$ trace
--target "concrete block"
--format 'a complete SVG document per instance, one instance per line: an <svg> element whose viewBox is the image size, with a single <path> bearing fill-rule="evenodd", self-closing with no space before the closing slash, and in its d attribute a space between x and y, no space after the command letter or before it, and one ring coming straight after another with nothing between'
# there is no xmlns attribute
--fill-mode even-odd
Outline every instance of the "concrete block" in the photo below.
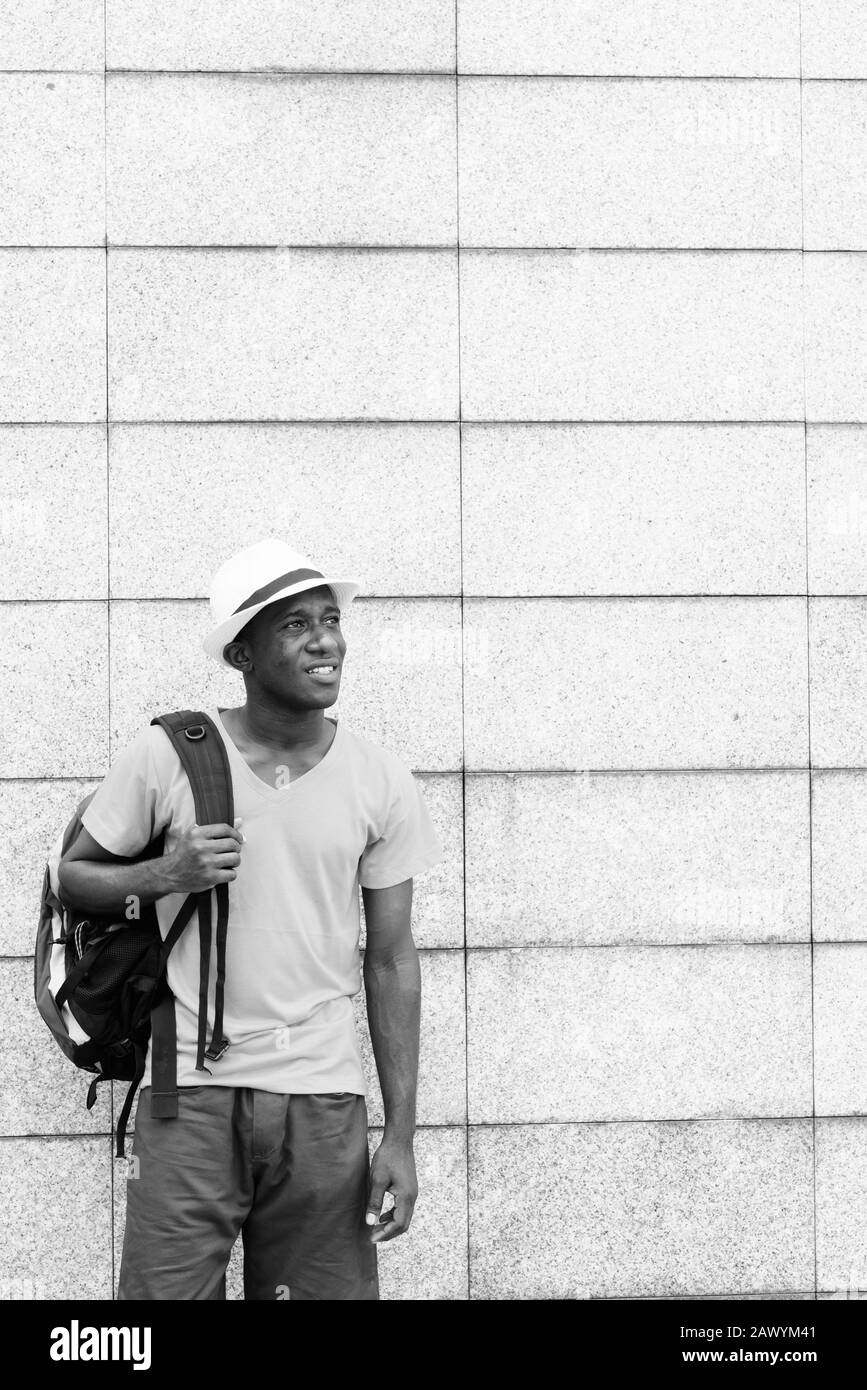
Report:
<svg viewBox="0 0 867 1390"><path fill-rule="evenodd" d="M352 628L345 627L355 644L353 658L348 660L341 691L342 707L334 711L362 734L396 751L416 771L454 771L462 768L462 630L460 603L456 600L372 600L360 606Z"/></svg>
<svg viewBox="0 0 867 1390"><path fill-rule="evenodd" d="M15 653L15 665L5 665L0 676L0 700L6 713L0 755L5 777L70 778L101 776L108 736L108 627L105 603L46 602L42 603L6 603L0 606L0 623L6 649Z"/></svg>
<svg viewBox="0 0 867 1390"><path fill-rule="evenodd" d="M806 773L706 773L469 776L466 782L466 867L467 939L470 946L646 944L810 940L809 786Z"/></svg>
<svg viewBox="0 0 867 1390"><path fill-rule="evenodd" d="M304 244L411 245L454 243L456 236L455 82L449 77L280 76L115 74L107 82L109 187L108 226L110 242L156 245Z"/></svg>
<svg viewBox="0 0 867 1390"><path fill-rule="evenodd" d="M844 1119L817 1119L816 1126L816 1248L819 1297L860 1300L867 1298L867 1119L860 1117Z"/></svg>
<svg viewBox="0 0 867 1390"><path fill-rule="evenodd" d="M105 418L105 252L96 249L20 250L0 250L0 418L5 421L95 421Z"/></svg>
<svg viewBox="0 0 867 1390"><path fill-rule="evenodd" d="M795 1115L810 1113L812 1107L810 957L808 946L744 946L584 948L470 951L467 969L468 1108L470 1124Z"/></svg>
<svg viewBox="0 0 867 1390"><path fill-rule="evenodd" d="M12 4L4 6L0 18L0 49L3 69L101 70L104 63L104 0L28 0L27 4Z"/></svg>
<svg viewBox="0 0 867 1390"><path fill-rule="evenodd" d="M462 429L464 592L471 595L590 594L803 593L805 588L804 441L802 425L466 425Z"/></svg>
<svg viewBox="0 0 867 1390"><path fill-rule="evenodd" d="M799 253L600 252L567 250L559 252L466 251L461 257L462 406L464 419L549 420L782 420L803 418L803 376L801 346L801 257Z"/></svg>
<svg viewBox="0 0 867 1390"><path fill-rule="evenodd" d="M867 170L864 135L867 118L867 97L858 81L814 81L803 83L804 197L804 243L807 248L823 250L854 250L867 248L867 202L863 191ZM867 50L865 46L865 73L867 69Z"/></svg>
<svg viewBox="0 0 867 1390"><path fill-rule="evenodd" d="M812 878L813 900L812 930L814 939L829 941L867 941L867 773L856 771L814 771L812 781Z"/></svg>
<svg viewBox="0 0 867 1390"><path fill-rule="evenodd" d="M466 1080L464 958L463 951L421 952L422 990L422 1008L417 1113L419 1125L463 1124L466 1120ZM368 1029L365 993L363 988L355 998L356 1019L366 1080L369 1092L368 1111L370 1123L376 1125L384 1124L382 1098Z"/></svg>
<svg viewBox="0 0 867 1390"><path fill-rule="evenodd" d="M807 762L806 616L804 599L723 598L472 601L464 605L464 663L466 762L471 770L562 769L623 769L798 766Z"/></svg>
<svg viewBox="0 0 867 1390"><path fill-rule="evenodd" d="M713 0L626 0L614 6L604 0L585 0L580 5L564 0L458 0L458 48L460 72L574 73L596 75L799 76L798 7L796 0L734 0L723 7Z"/></svg>
<svg viewBox="0 0 867 1390"><path fill-rule="evenodd" d="M108 1085L100 1087L95 1105L89 1112L86 1108L86 1095L92 1076L78 1069L64 1056L38 1011L34 999L32 958L0 960L0 976L5 1004L0 1025L0 1069L3 1075L0 1090L0 1134L17 1136L74 1133L107 1132L110 1126L111 1106ZM34 900L38 904L38 886Z"/></svg>
<svg viewBox="0 0 867 1390"><path fill-rule="evenodd" d="M867 3L863 0L801 0L801 12L803 76L809 78L863 78L867 69Z"/></svg>
<svg viewBox="0 0 867 1390"><path fill-rule="evenodd" d="M240 0L222 0L217 10L208 0L109 0L107 11L107 61L110 68L154 69L289 70L455 71L454 0L323 0L315 5L293 5L288 9L283 0L260 0L252 7Z"/></svg>
<svg viewBox="0 0 867 1390"><path fill-rule="evenodd" d="M867 718L863 698L864 683L867 678L867 599L835 597L811 599L810 606L811 755L813 766L840 767L860 767L867 763Z"/></svg>
<svg viewBox="0 0 867 1390"><path fill-rule="evenodd" d="M79 801L97 785L94 781L56 780L3 780L0 784L0 830L7 851L0 866L0 895L5 906L0 932L0 956L27 956L33 951L43 876L48 853L72 816Z"/></svg>
<svg viewBox="0 0 867 1390"><path fill-rule="evenodd" d="M106 483L105 426L9 426L0 428L0 470L4 483L4 500L0 526L5 552L0 594L3 600L92 599L107 598Z"/></svg>
<svg viewBox="0 0 867 1390"><path fill-rule="evenodd" d="M816 1113L823 1116L863 1114L867 1111L867 1040L864 1028L864 1003L867 986L867 944L850 942L842 944L817 943L814 950L813 997L815 1051L815 1099Z"/></svg>
<svg viewBox="0 0 867 1390"><path fill-rule="evenodd" d="M343 418L454 419L457 406L457 290L454 253L449 252L292 250L180 250L114 251L109 256L111 365L109 395L112 419L191 420Z"/></svg>
<svg viewBox="0 0 867 1390"><path fill-rule="evenodd" d="M283 536L336 576L356 577L365 595L460 594L459 428L452 424L258 425L116 425L110 431L110 507L112 596L122 598L205 597L211 575L242 543L240 536ZM194 547L162 543L177 529L179 517L190 507L205 521ZM232 508L226 508L224 488L231 489Z"/></svg>
<svg viewBox="0 0 867 1390"><path fill-rule="evenodd" d="M809 591L814 594L859 594L867 592L867 482L864 475L867 458L867 428L857 425L810 425L807 431L809 553Z"/></svg>
<svg viewBox="0 0 867 1390"><path fill-rule="evenodd" d="M800 134L800 94L798 84L788 82L512 77L463 78L459 82L461 241L465 245L543 247L795 247L801 243Z"/></svg>
<svg viewBox="0 0 867 1390"><path fill-rule="evenodd" d="M776 1120L659 1124L530 1125L470 1128L470 1295L473 1300L651 1297L775 1291L783 1296L812 1287L814 1248L811 1120Z"/></svg>
<svg viewBox="0 0 867 1390"><path fill-rule="evenodd" d="M808 434L810 546L810 588L812 593L823 594L860 595L865 589L864 538L867 531L867 495L863 480L865 429L858 425L810 426Z"/></svg>
<svg viewBox="0 0 867 1390"><path fill-rule="evenodd" d="M0 1277L0 1298L6 1299L54 1302L62 1300L110 1300L112 1292L112 1223L110 1150L108 1138L34 1138L0 1139L0 1185L4 1194L4 1251ZM58 1233L58 1215L62 1211L66 1235L61 1239Z"/></svg>
<svg viewBox="0 0 867 1390"><path fill-rule="evenodd" d="M867 266L859 253L841 254L814 254L804 258L805 352L806 414L808 422L863 421L867 416L867 324Z"/></svg>
<svg viewBox="0 0 867 1390"><path fill-rule="evenodd" d="M0 242L9 245L95 245L105 240L104 179L104 78L98 74L42 73L0 74Z"/></svg>

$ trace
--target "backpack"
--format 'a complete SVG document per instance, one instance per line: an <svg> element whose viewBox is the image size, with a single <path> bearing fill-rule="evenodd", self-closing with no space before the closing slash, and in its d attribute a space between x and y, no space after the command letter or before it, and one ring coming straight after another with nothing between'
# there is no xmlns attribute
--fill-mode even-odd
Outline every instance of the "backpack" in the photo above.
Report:
<svg viewBox="0 0 867 1390"><path fill-rule="evenodd" d="M160 933L154 903L140 904L134 917L130 906L105 914L92 913L63 902L58 875L60 861L82 831L81 816L95 792L82 799L66 828L53 847L45 869L34 959L34 990L37 1007L63 1052L78 1068L93 1074L85 1105L92 1109L100 1082L117 1080L131 1083L117 1122L117 1157L123 1158L126 1129L135 1094L144 1073L147 1046L150 1038L152 1079L151 1112L157 1118L177 1116L177 1052L174 1000L165 978L169 954L195 913L199 912L200 976L196 1069L210 1073L203 1060L218 1061L230 1044L223 1034L223 1016L229 884L187 896L163 940ZM234 823L234 807L231 774L224 742L208 716L200 711L181 711L155 717L150 723L161 725L171 740L191 783L197 824ZM210 1045L206 1045L212 894L217 898L215 1018ZM138 856L117 862L132 863L163 854L165 836L161 832Z"/></svg>

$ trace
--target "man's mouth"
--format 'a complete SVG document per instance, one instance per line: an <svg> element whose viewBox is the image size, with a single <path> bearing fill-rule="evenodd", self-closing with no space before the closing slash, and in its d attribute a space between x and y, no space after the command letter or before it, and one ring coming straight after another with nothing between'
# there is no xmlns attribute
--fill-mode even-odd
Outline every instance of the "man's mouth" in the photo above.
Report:
<svg viewBox="0 0 867 1390"><path fill-rule="evenodd" d="M337 664L333 663L323 663L318 665L306 668L306 673L315 680L320 681L329 681L336 677L338 669Z"/></svg>

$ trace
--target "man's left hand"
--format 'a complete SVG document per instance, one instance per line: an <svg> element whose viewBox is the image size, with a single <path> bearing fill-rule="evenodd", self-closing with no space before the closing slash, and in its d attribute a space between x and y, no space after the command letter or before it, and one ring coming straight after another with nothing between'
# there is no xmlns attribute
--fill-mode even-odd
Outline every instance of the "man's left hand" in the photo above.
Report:
<svg viewBox="0 0 867 1390"><path fill-rule="evenodd" d="M376 1151L371 1162L369 1192L366 1218L372 1244L391 1240L407 1231L411 1222L418 1191L417 1179L412 1142L398 1142L385 1136ZM393 1194L394 1206L380 1219L383 1201L387 1190Z"/></svg>

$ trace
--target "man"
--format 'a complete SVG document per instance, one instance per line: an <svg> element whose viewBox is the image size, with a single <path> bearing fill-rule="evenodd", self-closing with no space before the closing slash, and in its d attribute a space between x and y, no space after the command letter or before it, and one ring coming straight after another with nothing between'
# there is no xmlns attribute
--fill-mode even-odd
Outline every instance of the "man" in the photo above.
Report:
<svg viewBox="0 0 867 1390"><path fill-rule="evenodd" d="M83 816L84 831L60 866L61 887L71 903L97 912L120 908L133 896L155 904L163 936L186 896L228 882L230 906L223 1027L229 1046L207 1069L196 1070L200 964L197 932L186 929L169 959L168 982L176 1001L179 1103L176 1119L152 1116L149 1055L138 1105L118 1298L125 1299L225 1299L225 1270L236 1235L242 1232L246 1299L377 1300L377 1244L407 1231L418 1189L413 1154L420 1003L419 965L410 925L413 877L443 856L417 783L403 761L323 713L337 700L346 648L339 613L359 591L356 583L329 579L285 543L265 540L236 554L217 573L210 588L213 629L203 644L207 654L244 677L246 703L236 708L207 710L226 745L234 788L236 824L195 825L192 793L178 756L160 725L149 726L118 756ZM382 1141L368 1164L366 1096L351 999L360 990L358 884L362 886L367 936L363 973L370 1031L386 1111ZM164 828L164 857L134 864L116 862L139 852ZM215 971L211 965L208 1033L213 1019ZM386 1191L393 1193L393 1210L381 1212Z"/></svg>

